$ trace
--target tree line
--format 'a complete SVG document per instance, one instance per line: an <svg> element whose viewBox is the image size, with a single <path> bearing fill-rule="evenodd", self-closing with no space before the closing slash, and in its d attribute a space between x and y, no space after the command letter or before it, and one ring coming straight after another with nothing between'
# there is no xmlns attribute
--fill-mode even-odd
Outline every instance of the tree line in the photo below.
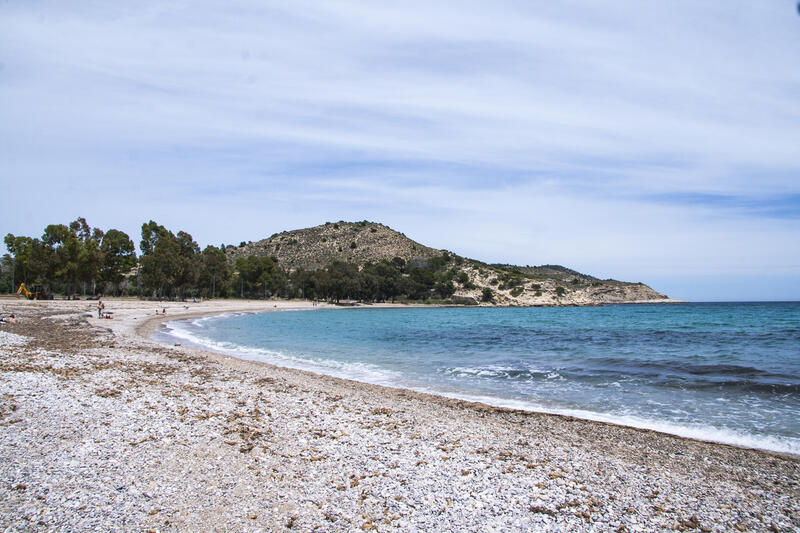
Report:
<svg viewBox="0 0 800 533"><path fill-rule="evenodd" d="M175 233L152 220L142 225L139 247L141 254L137 255L133 240L122 230L91 228L83 217L68 224L48 225L40 238L7 234L4 241L8 251L0 262L0 292L15 292L22 281L28 286L41 286L50 294L58 294L64 297L109 295L124 295L161 299L182 299L199 297L284 298L306 298L339 302L343 300L376 301L447 299L456 291L456 283L469 287L469 279L460 267L464 259L447 253L425 261L409 263L400 257L362 265L336 261L319 270L284 270L274 257L248 256L231 260L226 251L233 246L208 246L201 250L190 234L183 231Z"/></svg>

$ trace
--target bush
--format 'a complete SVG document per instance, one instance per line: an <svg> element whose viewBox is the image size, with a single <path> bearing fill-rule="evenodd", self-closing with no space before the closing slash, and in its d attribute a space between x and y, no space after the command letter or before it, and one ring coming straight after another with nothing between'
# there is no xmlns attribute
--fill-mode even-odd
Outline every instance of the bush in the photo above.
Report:
<svg viewBox="0 0 800 533"><path fill-rule="evenodd" d="M563 287L560 286L556 287L556 293L558 297L563 297L566 291L567 290Z"/></svg>
<svg viewBox="0 0 800 533"><path fill-rule="evenodd" d="M487 287L483 289L482 294L482 301L487 302L489 302L494 300L494 293L491 288Z"/></svg>
<svg viewBox="0 0 800 533"><path fill-rule="evenodd" d="M353 241L352 243L351 241L350 248L353 249L357 248L357 245L355 241Z"/></svg>
<svg viewBox="0 0 800 533"><path fill-rule="evenodd" d="M510 293L511 296L513 297L517 297L522 294L522 293L524 289L521 287L515 287Z"/></svg>

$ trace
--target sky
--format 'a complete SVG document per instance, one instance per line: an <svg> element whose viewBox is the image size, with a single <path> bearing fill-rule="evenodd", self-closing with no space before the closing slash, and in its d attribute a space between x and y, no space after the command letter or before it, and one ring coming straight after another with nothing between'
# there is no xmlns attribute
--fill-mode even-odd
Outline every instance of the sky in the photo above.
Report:
<svg viewBox="0 0 800 533"><path fill-rule="evenodd" d="M142 223L152 219L174 231L185 230L202 246L262 239L277 232L341 220L381 222L422 243L485 261L526 265L561 264L598 277L644 282L672 297L690 300L800 300L800 17L794 0L641 2L632 0L574 1L333 1L201 0L140 2L0 0L0 234L40 236L45 226L85 217L92 227L123 229L138 243Z"/></svg>

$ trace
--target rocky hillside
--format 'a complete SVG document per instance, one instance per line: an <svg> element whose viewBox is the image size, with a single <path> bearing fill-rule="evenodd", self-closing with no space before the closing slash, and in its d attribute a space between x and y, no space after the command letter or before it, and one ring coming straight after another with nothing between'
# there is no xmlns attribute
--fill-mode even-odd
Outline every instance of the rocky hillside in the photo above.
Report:
<svg viewBox="0 0 800 533"><path fill-rule="evenodd" d="M572 270L557 266L520 268L521 267L502 267L471 262L465 268L471 282L458 288L452 298L466 304L513 306L550 306L595 305L618 303L667 302L673 301L666 296L641 283L631 283L612 280L599 280L593 277L579 274L567 274ZM486 288L492 292L492 299L486 302L485 293ZM547 272L555 268L556 272Z"/></svg>
<svg viewBox="0 0 800 533"><path fill-rule="evenodd" d="M671 301L668 297L643 284L600 279L557 265L547 265L528 267L498 264L491 265L425 246L382 224L364 221L328 223L310 228L283 232L262 240L227 248L228 258L233 262L240 257L253 255L275 257L280 267L290 271L322 269L336 260L361 265L400 257L407 263L424 267L433 259L443 256L447 258L448 277L456 289L450 298L452 302L470 305L533 306L595 305L607 303L664 302Z"/></svg>
<svg viewBox="0 0 800 533"><path fill-rule="evenodd" d="M400 257L409 262L422 262L443 252L417 243L404 235L382 224L364 221L352 223L340 221L336 223L329 223L309 228L282 232L262 240L245 244L237 248L232 247L228 249L228 255L233 259L242 256L252 255L269 256L276 258L280 266L286 269L293 270L300 268L307 270L323 268L335 260L359 264Z"/></svg>

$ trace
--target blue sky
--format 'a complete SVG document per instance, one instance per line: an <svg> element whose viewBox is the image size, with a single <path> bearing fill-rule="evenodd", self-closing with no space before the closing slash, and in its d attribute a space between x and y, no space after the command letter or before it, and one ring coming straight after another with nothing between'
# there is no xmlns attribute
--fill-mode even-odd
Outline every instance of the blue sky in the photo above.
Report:
<svg viewBox="0 0 800 533"><path fill-rule="evenodd" d="M611 1L483 2L270 2L262 0L135 2L9 0L0 6L0 234L39 235L45 225L86 217L92 226L123 229L138 242L141 223L150 220L191 233L202 246L261 239L275 232L344 219L380 221L423 243L487 261L523 264L559 263L596 276L644 282L674 297L695 300L800 299L800 21L794 1L658 2Z"/></svg>

